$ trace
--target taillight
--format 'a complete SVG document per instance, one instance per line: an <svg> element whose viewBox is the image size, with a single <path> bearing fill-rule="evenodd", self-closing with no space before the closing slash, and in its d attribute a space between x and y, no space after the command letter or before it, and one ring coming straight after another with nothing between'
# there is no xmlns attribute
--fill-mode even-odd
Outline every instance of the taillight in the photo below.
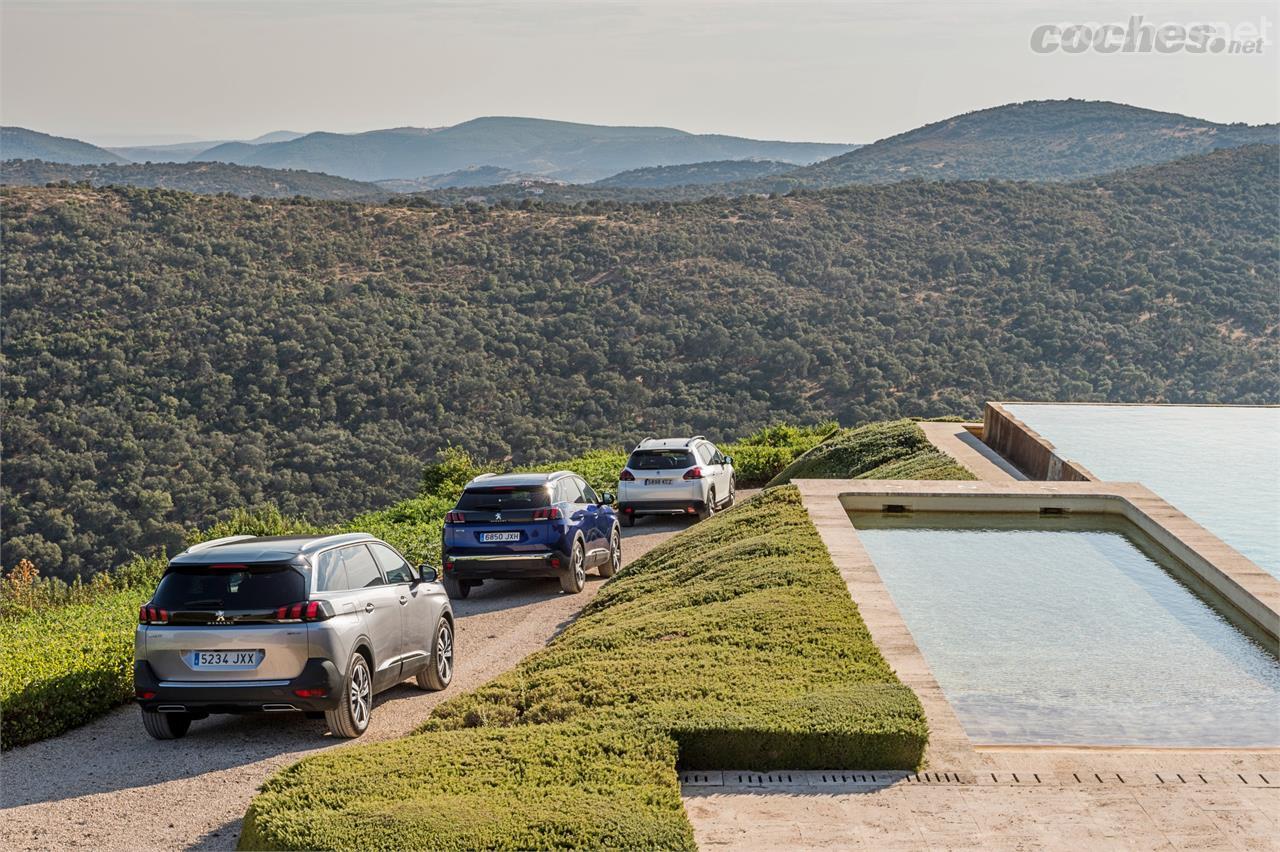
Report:
<svg viewBox="0 0 1280 852"><path fill-rule="evenodd" d="M301 698L323 698L327 697L327 690L323 688L304 688L294 690L294 694Z"/></svg>
<svg viewBox="0 0 1280 852"><path fill-rule="evenodd" d="M684 473L682 478L685 480L694 480L703 478L703 473L700 467L694 467Z"/></svg>
<svg viewBox="0 0 1280 852"><path fill-rule="evenodd" d="M155 691L148 690L140 690L135 690L135 698L139 700L152 700L156 695Z"/></svg>
<svg viewBox="0 0 1280 852"><path fill-rule="evenodd" d="M558 520L562 518L562 513L558 507L547 507L535 509L532 516L532 520Z"/></svg>
<svg viewBox="0 0 1280 852"><path fill-rule="evenodd" d="M275 617L279 620L288 620L308 622L321 621L332 617L333 611L327 601L306 601L280 607L275 610Z"/></svg>
<svg viewBox="0 0 1280 852"><path fill-rule="evenodd" d="M167 610L151 606L145 605L140 607L139 616L139 623L144 625L149 624L167 624L169 620L169 614Z"/></svg>
<svg viewBox="0 0 1280 852"><path fill-rule="evenodd" d="M445 523L465 523L466 521L465 514L460 511L447 511L445 517Z"/></svg>
<svg viewBox="0 0 1280 852"><path fill-rule="evenodd" d="M635 477L633 473L629 470L624 468L619 476L620 481L624 481L629 482L635 481Z"/></svg>

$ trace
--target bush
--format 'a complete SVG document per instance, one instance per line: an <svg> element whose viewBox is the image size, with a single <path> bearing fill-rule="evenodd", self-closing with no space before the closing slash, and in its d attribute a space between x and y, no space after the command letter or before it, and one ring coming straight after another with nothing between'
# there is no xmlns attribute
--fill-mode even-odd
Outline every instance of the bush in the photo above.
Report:
<svg viewBox="0 0 1280 852"><path fill-rule="evenodd" d="M548 725L532 728L445 732L325 753L291 766L267 782L247 811L240 849L420 849L443 850L565 848L695 850L674 771L675 748L668 737L640 731L595 730L570 725Z"/></svg>
<svg viewBox="0 0 1280 852"><path fill-rule="evenodd" d="M972 474L953 459L935 448L914 421L905 419L837 431L789 464L769 482L770 487L786 483L794 479L922 479L926 480L955 479L973 479Z"/></svg>
<svg viewBox="0 0 1280 852"><path fill-rule="evenodd" d="M923 710L913 693L899 682L873 643L793 487L771 490L676 537L619 572L558 638L488 685L442 704L418 733L403 740L310 757L270 780L247 813L241 848L646 848L693 848L689 825L680 807L675 763L690 768L913 768L919 765L928 735Z"/></svg>
<svg viewBox="0 0 1280 852"><path fill-rule="evenodd" d="M0 746L6 749L53 736L90 720L133 698L133 632L140 606L150 596L150 588L135 588L98 595L93 601L38 609L20 618L0 620Z"/></svg>

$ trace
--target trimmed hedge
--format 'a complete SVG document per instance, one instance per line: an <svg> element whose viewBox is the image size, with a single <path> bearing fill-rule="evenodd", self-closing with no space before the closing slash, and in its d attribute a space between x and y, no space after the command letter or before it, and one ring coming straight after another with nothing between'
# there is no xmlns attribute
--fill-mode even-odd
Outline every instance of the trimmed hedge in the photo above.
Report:
<svg viewBox="0 0 1280 852"><path fill-rule="evenodd" d="M679 803L675 764L690 768L916 768L922 760L928 730L919 700L895 676L875 646L793 487L771 490L666 542L618 573L557 639L490 684L441 704L419 733L401 740L311 757L270 780L247 813L241 848L332 849L365 848L692 848L690 829Z"/></svg>
<svg viewBox="0 0 1280 852"><path fill-rule="evenodd" d="M839 430L790 463L770 480L769 486L776 486L798 479L883 479L966 480L975 478L969 471L949 456L935 448L914 420L902 420L871 424L856 428Z"/></svg>
<svg viewBox="0 0 1280 852"><path fill-rule="evenodd" d="M5 749L50 737L84 723L133 698L133 637L140 605L150 596L151 589L132 589L102 595L93 601L39 610L17 619L0 621L0 740Z"/></svg>
<svg viewBox="0 0 1280 852"><path fill-rule="evenodd" d="M513 850L547 848L584 848L696 850L683 809L674 769L675 747L668 737L642 731L602 730L566 725L440 733L327 752L296 764L270 779L249 807L239 845L241 849Z"/></svg>

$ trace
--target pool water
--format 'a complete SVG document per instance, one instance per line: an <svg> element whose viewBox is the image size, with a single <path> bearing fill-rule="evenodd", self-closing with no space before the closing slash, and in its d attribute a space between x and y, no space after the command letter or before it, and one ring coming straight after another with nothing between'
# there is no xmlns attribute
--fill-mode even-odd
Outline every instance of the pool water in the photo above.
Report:
<svg viewBox="0 0 1280 852"><path fill-rule="evenodd" d="M971 739L978 744L1075 744L1201 747L1280 746L1280 664L1273 649L1246 635L1155 560L1169 558L1123 521L1098 515L1084 520L989 514L919 513L903 516L856 512L851 514L860 538L922 652Z"/></svg>
<svg viewBox="0 0 1280 852"><path fill-rule="evenodd" d="M1124 406L1015 403L1003 407L1056 446L1059 457L1080 462L1101 480L1140 482L1276 577L1280 579L1280 408L1233 406Z"/></svg>

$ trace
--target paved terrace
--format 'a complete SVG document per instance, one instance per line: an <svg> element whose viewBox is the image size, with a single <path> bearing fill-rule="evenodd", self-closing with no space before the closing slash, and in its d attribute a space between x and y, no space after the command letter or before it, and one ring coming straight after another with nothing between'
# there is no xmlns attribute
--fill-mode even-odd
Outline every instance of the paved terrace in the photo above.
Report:
<svg viewBox="0 0 1280 852"><path fill-rule="evenodd" d="M757 849L1280 849L1280 750L980 746L970 742L856 534L840 498L853 492L893 494L896 500L931 494L951 498L989 494L992 499L1073 494L1086 499L1121 501L1167 528L1258 602L1257 616L1274 618L1280 599L1279 583L1141 486L1110 483L1047 483L1019 481L971 446L972 455L952 453L984 482L894 482L797 480L804 502L875 641L902 679L918 693L932 729L925 772L860 772L853 768L823 772L687 773L682 777L685 803L701 848ZM932 441L963 441L957 424L923 424L933 429Z"/></svg>

